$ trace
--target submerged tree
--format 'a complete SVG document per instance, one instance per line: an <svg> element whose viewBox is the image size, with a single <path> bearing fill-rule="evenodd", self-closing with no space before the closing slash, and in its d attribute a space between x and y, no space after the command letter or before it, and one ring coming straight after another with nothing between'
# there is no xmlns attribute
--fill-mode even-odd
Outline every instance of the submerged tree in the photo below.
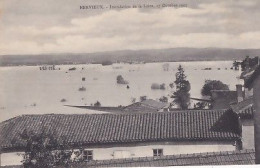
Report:
<svg viewBox="0 0 260 168"><path fill-rule="evenodd" d="M147 96L140 96L140 102L147 100Z"/></svg>
<svg viewBox="0 0 260 168"><path fill-rule="evenodd" d="M165 96L161 96L163 97L159 98L159 101L164 103L168 103L168 98Z"/></svg>
<svg viewBox="0 0 260 168"><path fill-rule="evenodd" d="M169 63L166 63L162 65L164 71L169 71L169 67L170 67Z"/></svg>
<svg viewBox="0 0 260 168"><path fill-rule="evenodd" d="M131 97L133 98L131 98L131 103L135 103L136 102L136 98Z"/></svg>
<svg viewBox="0 0 260 168"><path fill-rule="evenodd" d="M172 98L174 98L173 102L179 106L179 108L184 109L188 109L188 107L190 103L190 93L189 95L190 88L190 84L188 80L186 78L186 74L185 76L184 70L181 65L179 65L178 70L179 71L175 74L176 78L175 82L174 82L176 87L176 91L173 93Z"/></svg>
<svg viewBox="0 0 260 168"><path fill-rule="evenodd" d="M240 62L239 62L235 60L233 63L233 66L235 70L239 70L239 68Z"/></svg>
<svg viewBox="0 0 260 168"><path fill-rule="evenodd" d="M229 90L229 89L228 85L225 84L218 80L205 80L205 83L201 91L202 96L211 96L211 91L214 90Z"/></svg>
<svg viewBox="0 0 260 168"><path fill-rule="evenodd" d="M95 104L94 102L94 106L99 107L101 106L101 104L98 100Z"/></svg>
<svg viewBox="0 0 260 168"><path fill-rule="evenodd" d="M117 80L117 84L129 84L129 82L125 80L122 76L123 75L118 75L116 79Z"/></svg>

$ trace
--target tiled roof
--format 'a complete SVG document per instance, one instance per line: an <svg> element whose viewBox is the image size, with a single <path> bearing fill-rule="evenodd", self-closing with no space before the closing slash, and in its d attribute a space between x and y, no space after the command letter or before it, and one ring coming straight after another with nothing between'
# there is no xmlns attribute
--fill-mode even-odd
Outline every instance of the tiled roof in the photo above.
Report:
<svg viewBox="0 0 260 168"><path fill-rule="evenodd" d="M77 163L71 164L70 168L93 167L154 167L177 166L187 166L210 165L250 165L255 164L255 150L244 150L242 151L235 151L221 152L201 153L191 154L173 155L157 157L144 157L140 158L122 159L105 160L99 161L94 161Z"/></svg>
<svg viewBox="0 0 260 168"><path fill-rule="evenodd" d="M248 79L253 73L256 68L255 66L255 68L246 70L241 73L240 78L241 79Z"/></svg>
<svg viewBox="0 0 260 168"><path fill-rule="evenodd" d="M165 103L161 102L151 99L149 99L139 102L134 103L125 107L124 109L125 111L138 112L155 112L169 105L167 104L169 103Z"/></svg>
<svg viewBox="0 0 260 168"><path fill-rule="evenodd" d="M152 112L156 112L165 107L169 106L169 104L167 103L160 102L152 99L148 99L141 102L137 102L129 105L128 106L110 107L99 106L101 107L95 106L82 106L64 105L67 106L72 107L83 108L91 110L107 112L112 113L136 113Z"/></svg>
<svg viewBox="0 0 260 168"><path fill-rule="evenodd" d="M43 127L56 131L58 137L65 137L70 144L74 146L114 143L129 143L153 141L169 141L212 140L216 141L221 140L236 140L240 138L240 133L238 117L232 110L208 110L196 111L171 112L151 113L118 114L80 114L66 115L62 114L40 115L25 115L11 119L0 124L0 132L1 136L0 143L3 150L10 150L16 148L22 148L26 144L19 136L25 129L28 131L41 132Z"/></svg>
<svg viewBox="0 0 260 168"><path fill-rule="evenodd" d="M141 102L141 103L145 105L159 109L163 108L169 104L167 103L160 102L152 99L148 99Z"/></svg>
<svg viewBox="0 0 260 168"><path fill-rule="evenodd" d="M251 97L249 98L244 100L236 104L232 104L231 106L232 110L238 114L242 119L252 119L253 117L253 110L254 112L253 103L253 98Z"/></svg>
<svg viewBox="0 0 260 168"><path fill-rule="evenodd" d="M251 86L253 82L260 74L260 65L258 65L251 75L247 78L246 77L245 83L245 87L251 88L253 86Z"/></svg>
<svg viewBox="0 0 260 168"><path fill-rule="evenodd" d="M149 106L146 105L141 103L142 102L138 102L134 103L130 105L125 107L124 110L124 111L139 112L157 112L158 109L153 107Z"/></svg>

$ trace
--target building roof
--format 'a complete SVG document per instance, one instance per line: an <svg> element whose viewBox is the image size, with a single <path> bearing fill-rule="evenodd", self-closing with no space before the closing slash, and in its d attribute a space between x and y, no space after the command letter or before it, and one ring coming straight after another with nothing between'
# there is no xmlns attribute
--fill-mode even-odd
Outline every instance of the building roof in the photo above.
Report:
<svg viewBox="0 0 260 168"><path fill-rule="evenodd" d="M157 157L145 157L126 159L119 159L95 161L95 160L88 162L84 162L71 164L70 168L93 167L154 167L177 166L188 166L211 165L250 165L255 164L255 150L243 150L242 151L238 151L216 152L204 153L188 154L176 155L172 155Z"/></svg>
<svg viewBox="0 0 260 168"><path fill-rule="evenodd" d="M165 103L161 102L151 99L148 99L143 101L134 103L127 106L112 107L98 106L82 106L64 105L67 106L72 107L83 108L91 110L107 112L112 113L134 113L139 112L137 113L150 112L156 112L165 107L169 107L169 103Z"/></svg>
<svg viewBox="0 0 260 168"><path fill-rule="evenodd" d="M163 108L169 105L168 103L165 103L151 99L147 99L145 100L140 102L141 104L151 107L158 109L158 110Z"/></svg>
<svg viewBox="0 0 260 168"><path fill-rule="evenodd" d="M254 81L260 74L260 65L258 65L258 66L253 72L245 81L245 87L252 88L252 85Z"/></svg>
<svg viewBox="0 0 260 168"><path fill-rule="evenodd" d="M238 103L234 104L231 105L232 110L238 114L242 119L252 119L253 117L253 110L254 112L253 104L253 97L249 97L251 98L248 98Z"/></svg>
<svg viewBox="0 0 260 168"><path fill-rule="evenodd" d="M69 105L63 105L65 106L72 107L81 108L85 109L98 111L105 112L116 113L120 112L124 112L124 107L119 107L121 106L117 107L101 106L85 106Z"/></svg>
<svg viewBox="0 0 260 168"><path fill-rule="evenodd" d="M244 79L245 80L249 78L253 73L256 68L256 67L252 69L248 69L242 72L240 76L240 79Z"/></svg>
<svg viewBox="0 0 260 168"><path fill-rule="evenodd" d="M169 106L169 104L167 103L160 102L152 99L149 99L139 102L134 103L125 107L124 109L125 111L138 112L155 112L165 107Z"/></svg>
<svg viewBox="0 0 260 168"><path fill-rule="evenodd" d="M225 109L230 108L230 104L236 102L237 102L237 93L236 91L224 90L213 90L211 91L212 95L212 105L213 109Z"/></svg>
<svg viewBox="0 0 260 168"><path fill-rule="evenodd" d="M0 143L2 150L23 149L25 143L19 136L25 129L28 131L41 132L43 127L57 132L57 138L65 137L69 144L76 146L121 143L151 142L156 141L192 141L197 140L212 141L231 141L239 139L241 131L239 125L238 116L231 110L204 110L198 111L194 110L192 111L172 112L150 113L118 114L80 114L66 115L62 114L40 115L24 115L5 121L0 124L0 132L1 136Z"/></svg>
<svg viewBox="0 0 260 168"><path fill-rule="evenodd" d="M191 101L192 100L203 102L210 102L208 103L212 102L212 98L211 100L210 96L204 96L204 98L198 98L190 97Z"/></svg>

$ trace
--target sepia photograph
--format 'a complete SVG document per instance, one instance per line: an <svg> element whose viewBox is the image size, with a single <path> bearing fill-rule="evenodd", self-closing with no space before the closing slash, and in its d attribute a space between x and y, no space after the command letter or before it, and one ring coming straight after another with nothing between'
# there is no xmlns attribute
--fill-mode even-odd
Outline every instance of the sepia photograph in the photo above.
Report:
<svg viewBox="0 0 260 168"><path fill-rule="evenodd" d="M0 0L0 168L67 168L112 167L143 167L208 166L247 165L258 168L260 161L260 0L106 0Z"/></svg>

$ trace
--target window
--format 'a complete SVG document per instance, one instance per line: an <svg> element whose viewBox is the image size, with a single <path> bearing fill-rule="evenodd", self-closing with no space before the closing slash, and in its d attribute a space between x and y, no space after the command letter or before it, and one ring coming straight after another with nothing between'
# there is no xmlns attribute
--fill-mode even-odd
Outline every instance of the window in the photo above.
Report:
<svg viewBox="0 0 260 168"><path fill-rule="evenodd" d="M163 149L153 149L153 156L163 156Z"/></svg>
<svg viewBox="0 0 260 168"><path fill-rule="evenodd" d="M83 153L83 157L84 161L86 161L93 160L93 151L91 150L84 150Z"/></svg>

